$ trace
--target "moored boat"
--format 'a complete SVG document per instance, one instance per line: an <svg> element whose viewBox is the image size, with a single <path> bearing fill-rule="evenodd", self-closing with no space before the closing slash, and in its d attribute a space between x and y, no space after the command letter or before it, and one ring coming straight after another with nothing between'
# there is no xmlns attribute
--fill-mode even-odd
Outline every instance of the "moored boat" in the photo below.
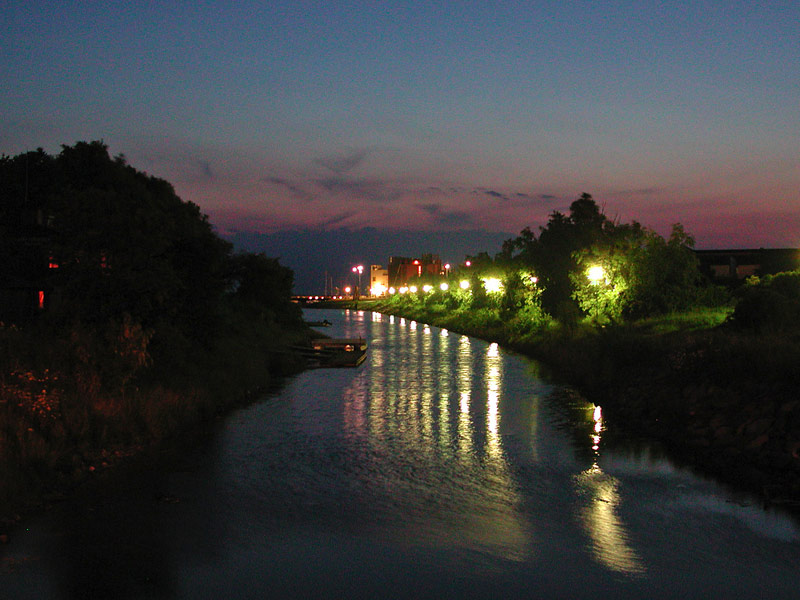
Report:
<svg viewBox="0 0 800 600"><path fill-rule="evenodd" d="M312 340L312 348L316 353L321 367L354 367L359 365L366 359L367 343L363 338L346 338L342 339L322 338Z"/></svg>

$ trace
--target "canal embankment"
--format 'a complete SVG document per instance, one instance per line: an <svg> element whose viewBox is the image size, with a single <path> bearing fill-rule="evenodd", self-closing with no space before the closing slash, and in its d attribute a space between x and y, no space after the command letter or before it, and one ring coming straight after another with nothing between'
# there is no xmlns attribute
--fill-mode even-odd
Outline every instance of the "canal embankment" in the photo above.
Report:
<svg viewBox="0 0 800 600"><path fill-rule="evenodd" d="M75 361L76 347L60 344L52 337L49 353L33 361L24 350L44 341L29 330L6 328L1 332L6 354L15 354L17 366L0 377L0 500L0 544L8 529L25 514L46 508L88 480L97 478L146 450L151 451L168 440L203 430L232 410L248 404L284 380L308 367L306 359L296 349L318 334L304 325L270 330L252 326L231 329L219 337L213 348L193 352L191 362L186 356L181 368L166 372L157 365L148 365L148 371L114 391L98 384L112 363L99 353L85 356L83 363Z"/></svg>
<svg viewBox="0 0 800 600"><path fill-rule="evenodd" d="M364 304L360 307L396 314L498 343L539 361L546 367L550 378L577 388L588 400L601 405L615 435L658 442L674 459L704 475L712 476L737 488L757 493L765 502L795 510L800 509L800 399L797 393L800 377L796 366L800 360L800 339L777 331L767 333L743 332L723 323L712 326L691 324L664 332L651 326L551 327L524 336L501 319L480 320L426 311L421 307L398 308L386 303Z"/></svg>

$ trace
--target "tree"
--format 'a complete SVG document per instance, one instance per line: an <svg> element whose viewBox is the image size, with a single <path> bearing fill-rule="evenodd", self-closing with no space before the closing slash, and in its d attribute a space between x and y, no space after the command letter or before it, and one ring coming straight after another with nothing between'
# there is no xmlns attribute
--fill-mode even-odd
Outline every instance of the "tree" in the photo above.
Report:
<svg viewBox="0 0 800 600"><path fill-rule="evenodd" d="M570 205L569 216L555 210L551 215L546 226L540 227L538 238L529 228L525 228L517 239L506 241L503 251L506 256L510 255L516 261L534 270L540 279L542 287L542 307L552 315L570 314L575 311L571 276L579 269L575 254L602 240L613 227L613 223L606 218L590 194L585 193Z"/></svg>
<svg viewBox="0 0 800 600"><path fill-rule="evenodd" d="M167 362L188 349L211 349L225 326L226 306L234 280L249 301L238 303L238 310L251 310L255 316L270 312L277 321L300 323L300 313L291 303L292 272L267 257L239 255L233 260L231 244L217 236L207 218L195 204L181 200L168 182L135 170L120 156L112 159L104 142L95 141L66 146L53 158L40 151L12 158L0 157L0 232L9 256L27 251L30 239L36 240L39 255L35 261L20 261L22 275L34 276L33 262L40 267L56 298L41 317L55 330L66 331L80 323L80 331L95 331L101 338L124 322L129 329L146 331L154 363ZM19 223L34 223L33 213L40 224L35 232L20 234ZM58 267L47 270L48 263Z"/></svg>
<svg viewBox="0 0 800 600"><path fill-rule="evenodd" d="M574 297L583 311L604 320L615 320L625 317L644 317L690 308L697 300L702 280L699 271L697 258L691 250L694 241L679 224L674 224L668 241L653 231L635 223L608 228L608 235L603 241L576 253L575 257L579 267L571 276L575 288ZM602 277L588 277L591 268L602 269Z"/></svg>
<svg viewBox="0 0 800 600"><path fill-rule="evenodd" d="M270 323L293 324L299 322L302 316L299 306L291 301L294 273L289 269L279 264L277 259L267 257L263 254L244 253L235 255L231 259L233 299L247 307L249 313L255 318Z"/></svg>

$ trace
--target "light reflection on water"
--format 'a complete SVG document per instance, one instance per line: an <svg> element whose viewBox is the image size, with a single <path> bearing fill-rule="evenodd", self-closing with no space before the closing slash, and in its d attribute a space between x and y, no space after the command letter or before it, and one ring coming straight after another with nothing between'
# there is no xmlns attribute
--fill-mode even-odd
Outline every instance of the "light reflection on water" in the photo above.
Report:
<svg viewBox="0 0 800 600"><path fill-rule="evenodd" d="M231 416L209 440L183 453L174 468L148 468L124 480L125 488L60 508L23 527L0 552L0 598L61 598L106 597L202 598L228 597L331 598L351 597L744 598L795 598L799 586L800 538L795 521L768 512L645 451L626 452L608 445L602 410L564 388L546 384L531 375L529 363L488 343L404 319L359 311L327 311L312 318L335 323L323 332L334 337L366 337L370 345L366 362L357 369L322 369L301 374L278 392ZM23 564L12 573L3 567ZM155 500L165 495L178 503Z"/></svg>
<svg viewBox="0 0 800 600"><path fill-rule="evenodd" d="M600 406L593 406L591 410L593 423L591 438L595 459L591 467L583 471L575 477L576 494L583 500L579 509L579 518L592 541L592 550L597 559L614 571L634 575L642 574L646 570L637 552L630 544L626 527L618 512L621 496L618 490L619 480L603 472L598 463L600 455L601 434L603 430L602 410Z"/></svg>
<svg viewBox="0 0 800 600"><path fill-rule="evenodd" d="M542 524L526 504L538 504L529 495L542 492L528 481L518 479L519 464L538 465L548 471L552 462L570 461L563 453L573 452L553 441L552 416L541 411L541 396L532 389L521 399L518 388L509 393L504 376L508 361L496 344L489 344L400 318L398 330L381 330L391 348L377 370L401 371L395 380L387 383L372 373L374 396L398 396L414 407L410 414L419 414L423 425L420 431L408 413L387 414L379 404L366 408L372 421L390 420L371 430L377 444L389 439L382 433L386 428L402 434L393 440L392 453L398 456L408 453L426 457L426 472L436 474L438 489L450 499L450 507L460 516L456 528L452 522L434 538L444 545L459 544L480 548L505 559L530 561L541 538L536 531ZM642 541L646 536L634 535L625 517L641 503L633 492L625 493L625 456L603 448L603 419L601 407L585 403L584 419L568 426L585 428L585 448L575 447L573 460L577 460L569 488L571 497L557 500L572 509L569 517L584 532L583 544L595 562L612 572L645 581L658 562ZM680 487L689 475L656 458L638 467L646 478L674 478L679 486L672 497L691 507L703 506L708 510L748 521L739 508L717 495L688 493ZM796 526L784 518L777 518L778 526L768 517L749 521L782 539L797 541ZM416 534L421 539L436 526L429 518L420 520ZM666 494L656 500L676 510L675 500ZM508 427L504 427L508 411L512 412ZM580 466L583 456L590 457L585 466ZM657 504L647 509L659 513ZM505 445L512 441L511 455ZM763 511L751 509L755 514L764 515ZM391 423L396 417L405 423ZM405 382L403 372L411 378Z"/></svg>
<svg viewBox="0 0 800 600"><path fill-rule="evenodd" d="M372 361L355 379L366 384L349 386L344 393L344 422L347 436L366 440L375 456L389 456L409 469L402 469L402 481L395 480L396 470L384 470L385 465L374 465L375 486L393 490L394 511L407 515L404 531L405 542L435 546L477 548L505 559L523 560L528 554L531 541L530 527L518 510L516 487L504 457L499 429L499 406L503 381L503 361L497 345L472 349L469 338L461 336L454 351L447 332L411 321L406 325L401 321L397 329L373 328ZM486 403L476 408L470 404L473 393ZM429 510L420 510L419 497L426 497ZM372 325L382 323L382 318L372 316ZM483 386L473 391L473 377ZM471 413L474 408L478 421L474 422ZM476 422L485 430L476 432Z"/></svg>

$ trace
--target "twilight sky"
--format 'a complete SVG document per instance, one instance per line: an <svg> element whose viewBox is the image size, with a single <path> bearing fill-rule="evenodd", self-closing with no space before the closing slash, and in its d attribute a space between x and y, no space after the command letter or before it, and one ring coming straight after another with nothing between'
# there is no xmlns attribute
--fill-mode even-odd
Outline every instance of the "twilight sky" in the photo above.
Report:
<svg viewBox="0 0 800 600"><path fill-rule="evenodd" d="M181 197L198 204L223 235L273 238L288 230L324 232L376 228L390 236L405 232L482 231L516 235L523 227L543 225L552 210L564 210L583 192L591 193L610 217L639 221L664 234L672 222L681 222L702 247L800 246L800 3L740 1L522 2L246 2L70 2L0 0L0 152L11 155L39 147L56 154L61 144L101 139L138 169L171 181Z"/></svg>

